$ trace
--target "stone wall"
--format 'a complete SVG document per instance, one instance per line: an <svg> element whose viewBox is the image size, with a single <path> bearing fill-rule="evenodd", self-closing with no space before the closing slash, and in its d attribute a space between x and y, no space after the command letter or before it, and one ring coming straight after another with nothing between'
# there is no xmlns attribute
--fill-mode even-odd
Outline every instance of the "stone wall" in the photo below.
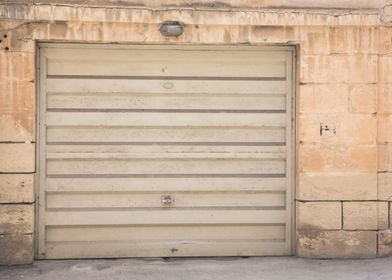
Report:
<svg viewBox="0 0 392 280"><path fill-rule="evenodd" d="M379 227L379 242L378 249L379 255L392 255L392 172L392 152L391 148L392 140L392 83L392 28L380 27L379 32L380 39L379 52L379 68L378 99L378 135L377 139L378 143L379 158L378 173L378 184L379 216L389 216L389 220Z"/></svg>
<svg viewBox="0 0 392 280"><path fill-rule="evenodd" d="M33 256L35 189L34 191L36 123L36 43L42 41L142 44L244 44L263 45L280 44L297 46L297 64L296 119L297 127L296 156L297 160L296 209L296 254L305 257L371 257L392 255L391 209L392 193L392 30L388 8L381 10L267 10L255 9L246 11L214 8L169 8L114 7L43 4L39 5L3 4L0 9L0 155L0 264L32 263ZM185 33L179 38L163 38L158 31L159 24L166 20L178 20L185 23Z"/></svg>
<svg viewBox="0 0 392 280"><path fill-rule="evenodd" d="M237 8L242 9L249 8L253 9L258 8L309 8L358 9L381 8L392 4L392 0L327 0L329 1L321 0L243 0L222 0L218 1L214 0L150 0L146 1L140 0L93 0L94 5L101 5L110 6L121 4L121 6L144 7L164 7L162 8L173 7L210 8ZM2 0L5 2L24 4L31 4L36 3L45 4L64 3L73 5L78 4L85 4L86 0Z"/></svg>

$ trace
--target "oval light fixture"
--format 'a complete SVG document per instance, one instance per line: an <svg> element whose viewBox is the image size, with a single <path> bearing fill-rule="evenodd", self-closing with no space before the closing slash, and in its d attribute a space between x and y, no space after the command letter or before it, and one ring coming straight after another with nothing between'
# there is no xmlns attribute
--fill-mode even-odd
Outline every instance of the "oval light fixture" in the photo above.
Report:
<svg viewBox="0 0 392 280"><path fill-rule="evenodd" d="M167 21L162 23L159 29L161 34L166 37L178 37L182 35L183 33L184 28L184 24L178 21Z"/></svg>

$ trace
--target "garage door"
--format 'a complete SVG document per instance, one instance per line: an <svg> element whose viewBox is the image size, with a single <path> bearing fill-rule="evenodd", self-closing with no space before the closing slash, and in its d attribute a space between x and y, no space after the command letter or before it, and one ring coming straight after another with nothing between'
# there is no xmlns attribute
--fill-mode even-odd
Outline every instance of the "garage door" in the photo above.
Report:
<svg viewBox="0 0 392 280"><path fill-rule="evenodd" d="M288 48L234 47L183 47L44 44L40 46L39 149L39 173L38 258L61 258L218 256L291 255L292 215L292 78L293 50Z"/></svg>

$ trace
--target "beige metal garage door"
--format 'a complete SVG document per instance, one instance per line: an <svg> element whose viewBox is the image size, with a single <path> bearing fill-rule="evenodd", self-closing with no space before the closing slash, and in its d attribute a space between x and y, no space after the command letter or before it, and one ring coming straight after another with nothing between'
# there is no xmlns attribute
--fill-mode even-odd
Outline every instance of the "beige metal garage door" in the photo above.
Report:
<svg viewBox="0 0 392 280"><path fill-rule="evenodd" d="M287 255L291 253L292 217L292 100L293 52L291 48L231 47L173 47L151 46L65 45L45 44L40 46L39 177L38 258L91 258L107 257Z"/></svg>

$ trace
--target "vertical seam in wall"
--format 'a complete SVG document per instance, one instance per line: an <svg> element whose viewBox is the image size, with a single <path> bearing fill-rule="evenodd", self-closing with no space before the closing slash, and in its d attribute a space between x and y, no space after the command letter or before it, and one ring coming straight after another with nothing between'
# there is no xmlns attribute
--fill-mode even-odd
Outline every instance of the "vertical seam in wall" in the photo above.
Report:
<svg viewBox="0 0 392 280"><path fill-rule="evenodd" d="M292 206L291 207L292 214L291 216L292 220L291 231L291 255L297 256L297 220L298 214L296 210L297 208L297 201L296 203L298 182L297 163L298 158L297 151L297 111L298 105L297 107L298 93L299 91L297 83L300 79L297 76L299 72L299 45L294 45L291 54L291 108L291 127L292 133L291 137L292 145L292 149L291 154L292 158L291 162L292 166L291 195Z"/></svg>
<svg viewBox="0 0 392 280"><path fill-rule="evenodd" d="M391 204L388 200L388 204L387 207L388 205L387 209L388 207L387 212L388 210L387 217L388 217L387 224L387 228L390 229L391 227L391 214L390 216L391 210Z"/></svg>
<svg viewBox="0 0 392 280"><path fill-rule="evenodd" d="M343 201L339 201L341 202L341 230L344 230L344 216L343 211L344 213L343 206Z"/></svg>
<svg viewBox="0 0 392 280"><path fill-rule="evenodd" d="M38 236L39 222L38 216L39 212L39 206L40 202L38 186L37 181L39 178L39 167L38 163L39 155L38 157L39 151L39 127L40 119L39 121L40 113L39 115L40 105L39 107L40 83L41 83L40 76L41 67L40 62L40 49L38 41L36 39L34 48L35 52L35 63L34 67L35 75L35 132L35 139L36 143L35 148L35 173L33 182L34 184L34 197L36 202L35 206L34 217L34 223L33 246L33 259L36 259L38 250L38 244L37 240ZM35 20L35 7L33 7L34 18Z"/></svg>
<svg viewBox="0 0 392 280"><path fill-rule="evenodd" d="M379 130L380 120L379 109L380 79L380 43L379 45L380 37L380 29L379 25L376 29L377 34L376 39L377 37L377 69L376 78L377 84L376 107L376 148L377 153L376 157L377 161L376 178L376 192L377 198L376 196L377 201L379 200L379 177L380 163L380 159ZM377 213L377 222L376 245L376 256L380 255L379 254L379 243L380 221L380 206L379 202L377 202L377 208L376 207Z"/></svg>
<svg viewBox="0 0 392 280"><path fill-rule="evenodd" d="M380 221L380 206L381 206L379 202L376 202L376 212L377 218L376 216L377 221L376 232L376 257L379 256L379 234L381 226ZM377 185L377 199L378 197L378 172L377 175L377 181L376 179Z"/></svg>

